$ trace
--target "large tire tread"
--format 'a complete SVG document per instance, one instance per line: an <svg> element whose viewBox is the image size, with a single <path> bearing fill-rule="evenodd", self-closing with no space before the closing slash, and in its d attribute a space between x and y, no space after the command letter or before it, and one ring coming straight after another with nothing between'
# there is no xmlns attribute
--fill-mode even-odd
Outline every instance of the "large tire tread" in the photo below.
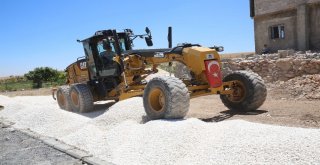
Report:
<svg viewBox="0 0 320 165"><path fill-rule="evenodd" d="M233 103L229 101L225 95L220 95L220 97L224 105L231 110L238 111L251 111L256 110L265 102L267 95L267 90L263 80L259 75L251 71L236 71L226 76L223 81L231 81L237 79L238 76L243 77L245 82L243 82L247 88L247 94L242 102L238 103Z"/></svg>
<svg viewBox="0 0 320 165"><path fill-rule="evenodd" d="M88 112L92 111L94 107L93 104L93 97L91 92L88 86L89 85L83 84L74 84L73 86L72 84L70 91L73 90L75 90L78 94L79 98L78 96L80 106L78 107L72 104L72 106L73 110L81 113Z"/></svg>
<svg viewBox="0 0 320 165"><path fill-rule="evenodd" d="M59 107L64 110L71 111L72 111L70 96L69 94L70 86L60 86L57 91L57 96L58 97L59 97L58 95L61 95L59 94L63 95L64 101L64 105L62 101L61 103L60 101L57 97L57 100Z"/></svg>
<svg viewBox="0 0 320 165"><path fill-rule="evenodd" d="M169 119L177 119L184 118L186 115L189 109L190 101L189 102L190 98L188 91L188 90L185 85L179 78L173 77L164 76L160 76L154 78L147 84L143 98L144 102L144 106L147 114L150 119L158 119L162 118ZM166 106L164 113L160 114L156 114L152 112L148 106L148 91L155 86L156 83L160 83L164 86L165 90L165 94L168 98L165 100L167 101Z"/></svg>

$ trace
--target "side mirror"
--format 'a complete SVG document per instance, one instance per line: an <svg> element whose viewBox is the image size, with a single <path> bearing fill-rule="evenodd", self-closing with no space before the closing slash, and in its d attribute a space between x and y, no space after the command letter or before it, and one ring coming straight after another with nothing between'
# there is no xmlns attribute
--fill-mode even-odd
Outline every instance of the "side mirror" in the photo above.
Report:
<svg viewBox="0 0 320 165"><path fill-rule="evenodd" d="M145 31L150 37L151 33L151 32L149 28L147 27L146 26Z"/></svg>
<svg viewBox="0 0 320 165"><path fill-rule="evenodd" d="M218 53L219 52L223 52L224 51L224 47L222 46L221 46L217 48Z"/></svg>
<svg viewBox="0 0 320 165"><path fill-rule="evenodd" d="M223 52L224 51L224 47L222 46L212 46L214 47L210 47L208 48L214 49L218 52Z"/></svg>
<svg viewBox="0 0 320 165"><path fill-rule="evenodd" d="M145 39L147 46L150 46L148 47L153 46L152 38L150 37L145 37Z"/></svg>

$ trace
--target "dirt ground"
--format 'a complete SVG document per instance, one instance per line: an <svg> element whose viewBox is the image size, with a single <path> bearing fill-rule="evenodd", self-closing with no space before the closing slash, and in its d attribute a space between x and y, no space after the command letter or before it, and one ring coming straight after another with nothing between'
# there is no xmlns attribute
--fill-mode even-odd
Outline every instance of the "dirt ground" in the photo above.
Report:
<svg viewBox="0 0 320 165"><path fill-rule="evenodd" d="M217 122L225 120L241 119L253 122L286 126L298 127L313 128L320 128L320 100L316 100L296 99L287 97L288 95L282 90L268 89L268 97L262 107L257 110L252 112L242 113L236 113L232 112L225 107L220 100L219 96L215 95L199 97L191 100L190 110L187 116L189 118L198 118L206 122ZM49 95L51 95L50 89L40 89L38 90L9 92L5 93L0 93L0 95L4 95L12 97L17 96Z"/></svg>
<svg viewBox="0 0 320 165"><path fill-rule="evenodd" d="M305 127L320 128L320 101L291 100L273 99L272 96L269 96L263 106L257 110L252 112L240 113L236 113L232 112L225 107L221 102L219 96L206 96L197 98L191 100L190 110L187 116L201 119L207 122L217 122L225 120L237 119L241 119L253 122L286 126L301 127Z"/></svg>
<svg viewBox="0 0 320 165"><path fill-rule="evenodd" d="M268 94L267 98L265 102L258 110L251 112L236 113L229 110L224 106L220 100L220 97L215 95L207 96L196 98L191 100L190 110L187 117L194 117L199 118L207 122L217 122L225 120L241 119L253 122L286 126L294 127L315 128L320 128L320 100L310 100L303 98L294 98L286 89L276 88L273 87L272 84L267 84L268 90Z"/></svg>

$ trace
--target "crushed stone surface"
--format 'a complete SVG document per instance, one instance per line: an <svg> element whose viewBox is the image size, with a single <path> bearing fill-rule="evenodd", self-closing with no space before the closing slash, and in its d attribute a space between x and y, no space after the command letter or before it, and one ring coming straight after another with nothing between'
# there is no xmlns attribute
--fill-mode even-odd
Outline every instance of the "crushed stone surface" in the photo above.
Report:
<svg viewBox="0 0 320 165"><path fill-rule="evenodd" d="M137 97L118 102L110 107L106 106L104 110L96 112L81 114L60 110L57 103L49 96L27 96L10 98L5 96L0 96L0 104L4 106L4 110L0 110L0 117L15 123L14 127L19 128L29 128L34 131L43 135L57 138L68 144L78 147L89 152L95 156L110 162L117 164L320 164L320 129L312 129L288 127L261 124L238 120L231 120L219 122L204 122L194 118L190 118L183 120L162 120L148 121L143 108L142 98Z"/></svg>

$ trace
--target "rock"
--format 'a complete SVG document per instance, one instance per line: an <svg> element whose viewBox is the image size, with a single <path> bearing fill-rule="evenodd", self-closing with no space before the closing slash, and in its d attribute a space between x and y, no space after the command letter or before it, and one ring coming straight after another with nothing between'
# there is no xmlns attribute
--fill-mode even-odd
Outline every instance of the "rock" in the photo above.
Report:
<svg viewBox="0 0 320 165"><path fill-rule="evenodd" d="M251 69L255 72L257 72L261 71L261 68L257 66L256 66Z"/></svg>
<svg viewBox="0 0 320 165"><path fill-rule="evenodd" d="M286 59L280 59L276 61L276 66L282 70L283 71L287 71L291 69L292 69L292 62L293 60L289 58L284 58Z"/></svg>
<svg viewBox="0 0 320 165"><path fill-rule="evenodd" d="M293 72L289 72L284 75L288 78L293 78L297 75Z"/></svg>
<svg viewBox="0 0 320 165"><path fill-rule="evenodd" d="M11 132L15 132L17 131L13 128L6 128Z"/></svg>
<svg viewBox="0 0 320 165"><path fill-rule="evenodd" d="M295 66L297 66L302 65L300 64L304 61L301 59L295 59L292 61Z"/></svg>
<svg viewBox="0 0 320 165"><path fill-rule="evenodd" d="M294 55L294 50L278 50L279 57L282 58L286 58L286 57Z"/></svg>
<svg viewBox="0 0 320 165"><path fill-rule="evenodd" d="M311 78L316 82L319 82L320 84L320 75L316 75Z"/></svg>
<svg viewBox="0 0 320 165"><path fill-rule="evenodd" d="M223 69L223 73L229 73L236 70L251 70L255 72L261 76L266 82L283 81L290 81L290 87L296 87L298 88L302 85L311 84L303 79L310 80L310 78L304 77L300 77L301 76L320 73L320 59L316 58L320 57L320 53L317 53L309 51L305 53L303 52L297 52L295 53L291 50L283 50L276 54L272 54L256 55L245 58L229 59L224 62ZM302 80L295 80L296 77L302 78ZM300 95L299 92L292 92L296 95ZM290 79L294 79L292 83ZM283 86L283 88L287 88L287 86Z"/></svg>
<svg viewBox="0 0 320 165"><path fill-rule="evenodd" d="M271 82L274 81L272 76L267 76L263 79L267 82Z"/></svg>

